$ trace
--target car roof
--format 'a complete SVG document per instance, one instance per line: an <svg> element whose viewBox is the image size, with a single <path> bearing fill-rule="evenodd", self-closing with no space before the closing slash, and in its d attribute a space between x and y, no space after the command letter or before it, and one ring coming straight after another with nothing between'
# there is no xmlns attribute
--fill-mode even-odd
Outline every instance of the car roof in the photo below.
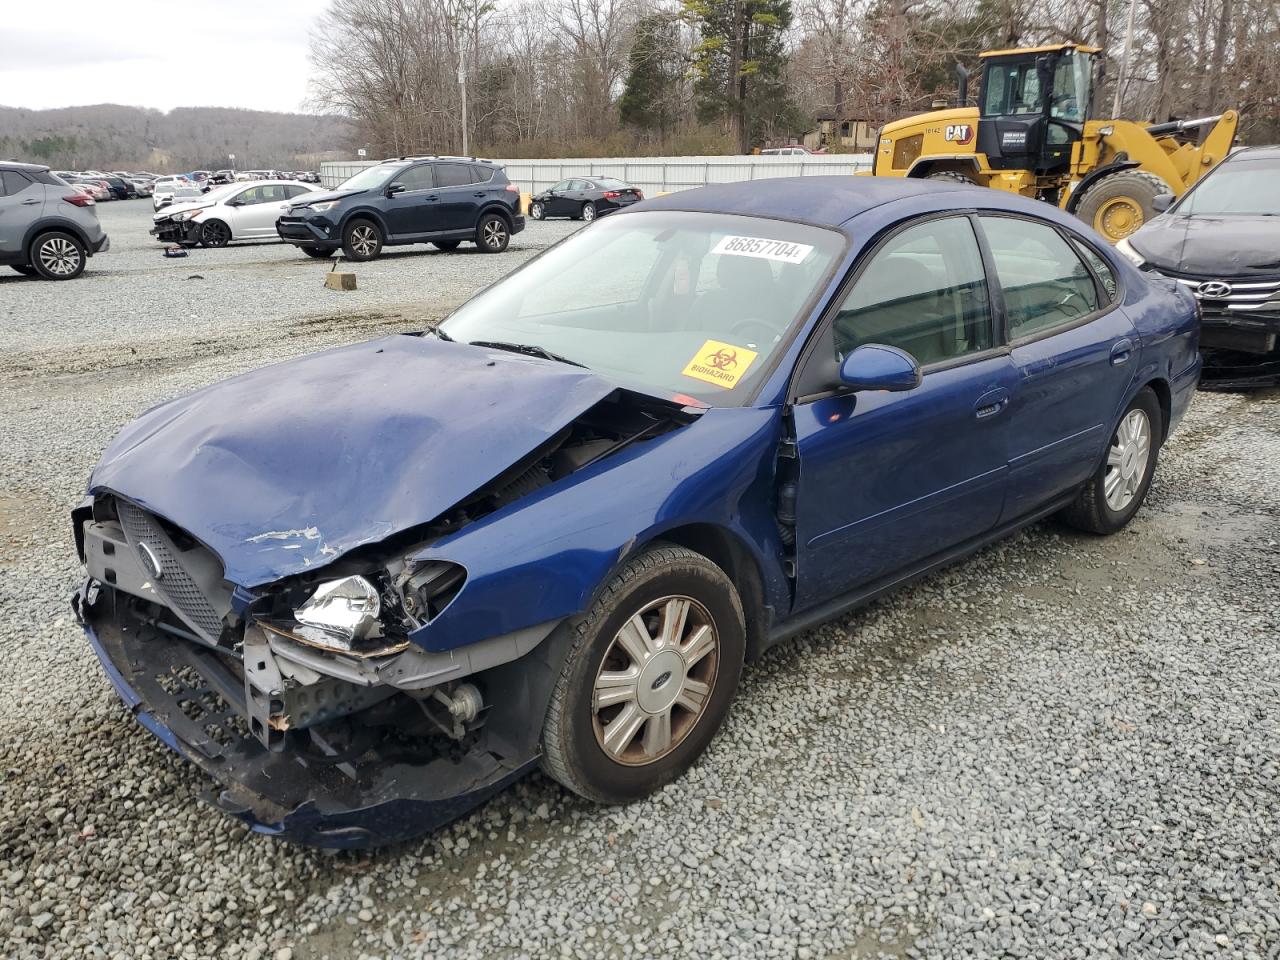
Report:
<svg viewBox="0 0 1280 960"><path fill-rule="evenodd" d="M1232 162L1262 159L1280 159L1280 145L1262 145L1258 146L1246 146L1231 154L1227 159Z"/></svg>
<svg viewBox="0 0 1280 960"><path fill-rule="evenodd" d="M714 185L687 190L647 200L641 210L661 209L732 214L805 222L819 226L841 229L852 219L872 208L906 198L937 193L944 207L992 206L992 190L962 184L887 177L865 177L845 175L777 178Z"/></svg>
<svg viewBox="0 0 1280 960"><path fill-rule="evenodd" d="M0 169L14 170L18 171L39 173L51 170L47 165L26 163L6 160L7 161L0 161Z"/></svg>

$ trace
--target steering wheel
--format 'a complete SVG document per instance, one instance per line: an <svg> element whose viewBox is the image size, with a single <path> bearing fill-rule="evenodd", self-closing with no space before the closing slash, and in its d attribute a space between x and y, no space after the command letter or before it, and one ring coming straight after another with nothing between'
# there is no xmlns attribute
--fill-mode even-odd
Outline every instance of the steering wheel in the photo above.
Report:
<svg viewBox="0 0 1280 960"><path fill-rule="evenodd" d="M774 343L779 334L775 327L762 319L754 318L748 318L738 321L730 327L729 336L755 342L757 345ZM764 336L753 336L753 332L757 334L763 332Z"/></svg>

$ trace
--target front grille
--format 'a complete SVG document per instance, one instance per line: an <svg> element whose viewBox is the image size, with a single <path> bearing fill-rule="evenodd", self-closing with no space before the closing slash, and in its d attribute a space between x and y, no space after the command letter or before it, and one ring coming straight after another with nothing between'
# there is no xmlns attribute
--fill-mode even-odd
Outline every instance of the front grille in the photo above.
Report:
<svg viewBox="0 0 1280 960"><path fill-rule="evenodd" d="M130 547L139 552L140 544L145 544L160 565L161 575L153 580L153 586L166 600L170 609L206 640L216 644L223 631L224 623L207 596L201 590L182 562L181 552L153 516L127 501L118 500L117 512Z"/></svg>
<svg viewBox="0 0 1280 960"><path fill-rule="evenodd" d="M1176 282L1187 287L1201 303L1203 312L1207 315L1247 317L1251 314L1280 314L1280 279L1257 280L1251 279L1234 280L1170 275Z"/></svg>

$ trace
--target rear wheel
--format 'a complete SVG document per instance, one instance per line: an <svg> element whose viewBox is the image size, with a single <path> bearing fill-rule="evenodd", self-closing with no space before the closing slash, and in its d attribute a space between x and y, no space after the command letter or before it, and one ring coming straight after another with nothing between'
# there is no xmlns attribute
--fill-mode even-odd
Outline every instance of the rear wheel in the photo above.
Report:
<svg viewBox="0 0 1280 960"><path fill-rule="evenodd" d="M347 259L358 262L368 261L377 257L381 250L384 240L381 232L377 225L371 221L361 219L350 222L345 229L343 235L343 251Z"/></svg>
<svg viewBox="0 0 1280 960"><path fill-rule="evenodd" d="M1133 233L1156 214L1153 205L1154 198L1160 194L1171 193L1171 188L1159 176L1139 170L1131 169L1110 174L1088 188L1075 210L1076 215L1090 225L1110 242L1115 243Z"/></svg>
<svg viewBox="0 0 1280 960"><path fill-rule="evenodd" d="M603 802L628 802L649 795L684 772L705 749L724 720L736 689L745 651L744 617L738 594L722 570L705 557L681 547L666 545L652 547L621 566L586 614L567 625L574 634L543 725L543 766L550 775L584 797Z"/></svg>
<svg viewBox="0 0 1280 960"><path fill-rule="evenodd" d="M507 222L501 215L494 213L489 213L482 216L476 228L476 244L483 252L494 253L502 252L506 250L510 240L510 228Z"/></svg>
<svg viewBox="0 0 1280 960"><path fill-rule="evenodd" d="M961 171L949 170L943 170L928 174L925 179L930 180L957 183L968 185L977 185L976 179L971 175Z"/></svg>
<svg viewBox="0 0 1280 960"><path fill-rule="evenodd" d="M200 243L206 248L219 248L227 246L232 238L232 232L229 226L224 221L214 219L207 222L203 225L200 237Z"/></svg>
<svg viewBox="0 0 1280 960"><path fill-rule="evenodd" d="M1106 535L1117 532L1129 522L1145 500L1157 463L1160 440L1163 434L1163 417L1158 399L1150 388L1144 388L1137 395L1121 417L1114 431L1102 463L1079 493L1076 500L1061 513L1062 519L1070 525L1089 532Z"/></svg>
<svg viewBox="0 0 1280 960"><path fill-rule="evenodd" d="M56 231L43 234L34 241L31 250L32 265L36 273L45 279L54 280L66 280L78 277L84 270L86 263L86 250L78 239L69 233Z"/></svg>
<svg viewBox="0 0 1280 960"><path fill-rule="evenodd" d="M327 259L332 256L335 250L328 248L320 248L307 246L301 248L307 256L317 259Z"/></svg>
<svg viewBox="0 0 1280 960"><path fill-rule="evenodd" d="M580 219L589 222L593 221L597 215L597 210L593 202L588 202L583 204L581 212Z"/></svg>
<svg viewBox="0 0 1280 960"><path fill-rule="evenodd" d="M457 249L461 241L455 240L441 240L439 241L432 241L432 244L440 250L447 252L452 251Z"/></svg>

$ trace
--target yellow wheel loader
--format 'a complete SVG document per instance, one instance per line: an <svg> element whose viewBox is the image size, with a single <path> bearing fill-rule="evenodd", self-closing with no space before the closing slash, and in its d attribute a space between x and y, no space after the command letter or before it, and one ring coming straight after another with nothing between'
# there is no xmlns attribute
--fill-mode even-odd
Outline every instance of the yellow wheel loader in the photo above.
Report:
<svg viewBox="0 0 1280 960"><path fill-rule="evenodd" d="M872 174L969 182L1045 200L1076 214L1113 243L1131 234L1156 212L1154 200L1160 194L1179 195L1229 154L1235 135L1238 115L1232 110L1214 117L1152 125L1117 119L1094 119L1091 94L1099 49L1081 45L1062 45L983 52L983 74L978 106L924 113L884 125L873 160ZM967 72L960 66L960 103L967 103Z"/></svg>

